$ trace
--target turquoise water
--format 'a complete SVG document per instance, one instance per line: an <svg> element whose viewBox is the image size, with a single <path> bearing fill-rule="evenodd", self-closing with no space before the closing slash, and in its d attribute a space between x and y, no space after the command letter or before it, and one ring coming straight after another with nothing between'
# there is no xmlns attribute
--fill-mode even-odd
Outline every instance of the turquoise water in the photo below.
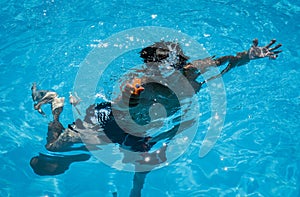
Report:
<svg viewBox="0 0 300 197"><path fill-rule="evenodd" d="M36 81L44 89L52 89L67 97L72 88L80 64L95 45L114 34L130 28L145 26L158 26L171 28L187 34L202 44L210 54L220 56L242 51L250 47L252 39L257 37L262 45L274 37L283 44L283 52L275 62L267 59L253 61L246 65L235 69L223 77L227 100L227 112L224 127L220 137L211 152L202 159L197 156L210 119L209 95L207 89L200 90L202 116L197 135L185 153L169 166L149 173L142 194L148 196L300 196L300 188L300 101L299 34L300 4L290 1L184 1L145 1L138 3L131 1L62 1L36 1L1 1L0 24L1 45L0 61L1 69L0 96L1 100L0 135L1 168L0 187L0 196L112 196L111 191L117 191L120 196L128 196L132 185L133 173L114 170L93 157L89 161L73 163L65 174L54 176L38 176L30 169L29 160L40 152L47 153L44 147L48 123L52 117L41 117L33 108L30 89L32 82ZM61 119L64 126L72 121L71 105L66 105ZM130 54L123 61L134 61Z"/></svg>

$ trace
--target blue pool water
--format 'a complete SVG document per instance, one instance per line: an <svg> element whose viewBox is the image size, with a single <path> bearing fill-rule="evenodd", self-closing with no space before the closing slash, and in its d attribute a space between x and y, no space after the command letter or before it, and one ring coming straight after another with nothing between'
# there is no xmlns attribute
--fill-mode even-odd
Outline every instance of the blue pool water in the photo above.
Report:
<svg viewBox="0 0 300 197"><path fill-rule="evenodd" d="M0 196L112 196L111 191L117 191L118 196L128 196L132 185L133 173L114 169L104 164L94 157L87 161L74 163L64 174L53 176L38 176L30 169L29 160L40 152L47 153L44 147L46 140L47 124L51 120L50 116L43 117L33 110L30 88L32 83L36 81L41 88L54 90L65 97L72 88L80 65L89 52L103 40L121 31L136 27L149 26L167 27L185 33L203 45L209 54L219 56L233 54L250 48L253 38L258 38L261 44L265 44L274 37L283 44L282 52L277 60L273 61L266 59L252 61L246 65L235 69L223 77L227 101L227 111L223 131L215 146L205 157L199 158L198 153L210 120L209 96L208 89L200 90L202 116L197 134L186 152L168 166L151 172L147 177L141 196L300 196L300 66L299 62L300 50L299 26L300 14L300 2L288 0L230 1L217 0L209 1L143 1L139 3L130 0L110 1L6 1L2 0L0 4L0 48L0 89L1 93L0 118ZM71 105L66 105L61 120L64 125L73 121ZM121 61L128 62L135 58L130 54Z"/></svg>

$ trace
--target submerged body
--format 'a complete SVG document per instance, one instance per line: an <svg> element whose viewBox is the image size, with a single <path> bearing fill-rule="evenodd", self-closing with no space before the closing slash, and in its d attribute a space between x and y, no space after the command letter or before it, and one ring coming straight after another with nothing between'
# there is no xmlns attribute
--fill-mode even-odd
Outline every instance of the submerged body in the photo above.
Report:
<svg viewBox="0 0 300 197"><path fill-rule="evenodd" d="M273 40L267 45L263 47L258 47L258 41L255 39L252 46L248 51L237 53L237 56L225 56L218 58L211 57L201 60L197 60L188 64L188 57L184 55L178 43L166 42L160 42L145 48L140 52L145 64L145 75L139 78L134 78L127 83L121 94L116 101L90 105L83 120L77 119L65 129L59 121L59 117L63 110L64 102L64 97L60 98L56 92L42 90L38 90L34 83L32 87L32 98L35 103L34 107L39 113L44 114L41 108L43 104L51 104L53 117L53 121L49 123L48 129L46 149L53 152L60 152L74 150L90 150L97 149L97 145L102 144L115 143L125 149L135 152L146 153L151 150L152 146L161 140L171 140L177 133L178 125L165 132L154 136L149 135L145 132L141 132L137 135L128 132L121 128L116 120L122 118L114 116L123 116L123 111L129 110L133 120L137 121L141 124L147 124L152 119L143 112L156 102L162 103L166 110L167 117L171 116L180 109L180 103L176 96L167 85L155 83L151 76L160 77L167 79L169 78L159 73L159 66L168 66L185 77L193 89L193 92L197 92L201 89L202 85L209 81L221 76L226 73L232 68L243 65L254 59L268 57L274 60L281 51L274 51L282 45L280 44L271 49L270 46L276 42ZM73 161L82 161L87 159L87 157L82 157L73 160L69 158L65 160L41 155L32 159L30 163L35 172L42 175L50 175L63 173ZM134 179L134 186L132 190L132 195L139 196L144 183L147 172L136 172ZM201 82L197 80L200 75L204 73L211 67L217 67L228 63L225 69L219 74ZM150 153L151 158L159 158L154 160L153 166L166 161L165 149L168 147L162 146L159 152ZM79 101L70 94L70 102L75 108ZM82 143L81 147L74 147L74 143ZM119 113L113 113L113 105ZM51 165L48 165L50 160Z"/></svg>

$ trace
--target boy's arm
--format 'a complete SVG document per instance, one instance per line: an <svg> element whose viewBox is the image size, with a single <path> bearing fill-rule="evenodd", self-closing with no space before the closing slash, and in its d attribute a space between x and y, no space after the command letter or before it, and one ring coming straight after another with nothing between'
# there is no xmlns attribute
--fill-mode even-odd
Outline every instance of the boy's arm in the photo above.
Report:
<svg viewBox="0 0 300 197"><path fill-rule="evenodd" d="M219 74L208 79L200 83L197 82L196 87L195 86L196 91L200 90L201 86L205 83L216 78L220 77L227 72L233 68L237 66L245 65L251 60L267 57L271 59L276 59L281 50L275 50L283 45L279 44L272 48L270 48L276 41L275 39L271 40L270 43L262 47L258 47L258 40L254 38L252 47L247 51L237 53L236 56L229 55L227 56L223 56L219 58L210 57L202 60L197 60L192 63L184 67L184 73L186 77L190 80L195 82L198 76L204 73L211 67L217 67L228 63L225 69L222 70Z"/></svg>

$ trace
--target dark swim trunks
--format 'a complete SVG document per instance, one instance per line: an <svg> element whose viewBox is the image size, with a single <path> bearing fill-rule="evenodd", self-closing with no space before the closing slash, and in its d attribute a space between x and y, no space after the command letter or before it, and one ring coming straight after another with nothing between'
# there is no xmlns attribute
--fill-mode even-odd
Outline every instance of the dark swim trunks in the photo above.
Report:
<svg viewBox="0 0 300 197"><path fill-rule="evenodd" d="M119 126L115 120L115 119L112 112L111 103L109 102L102 102L104 103L97 104L94 108L94 115L97 120L99 125L103 128L104 132L109 139L114 143L118 143L122 148L132 150L130 151L139 152L146 152L150 150L151 148L155 143L156 142L150 142L151 137L147 136L145 137L135 136L131 134L127 133L122 129Z"/></svg>

